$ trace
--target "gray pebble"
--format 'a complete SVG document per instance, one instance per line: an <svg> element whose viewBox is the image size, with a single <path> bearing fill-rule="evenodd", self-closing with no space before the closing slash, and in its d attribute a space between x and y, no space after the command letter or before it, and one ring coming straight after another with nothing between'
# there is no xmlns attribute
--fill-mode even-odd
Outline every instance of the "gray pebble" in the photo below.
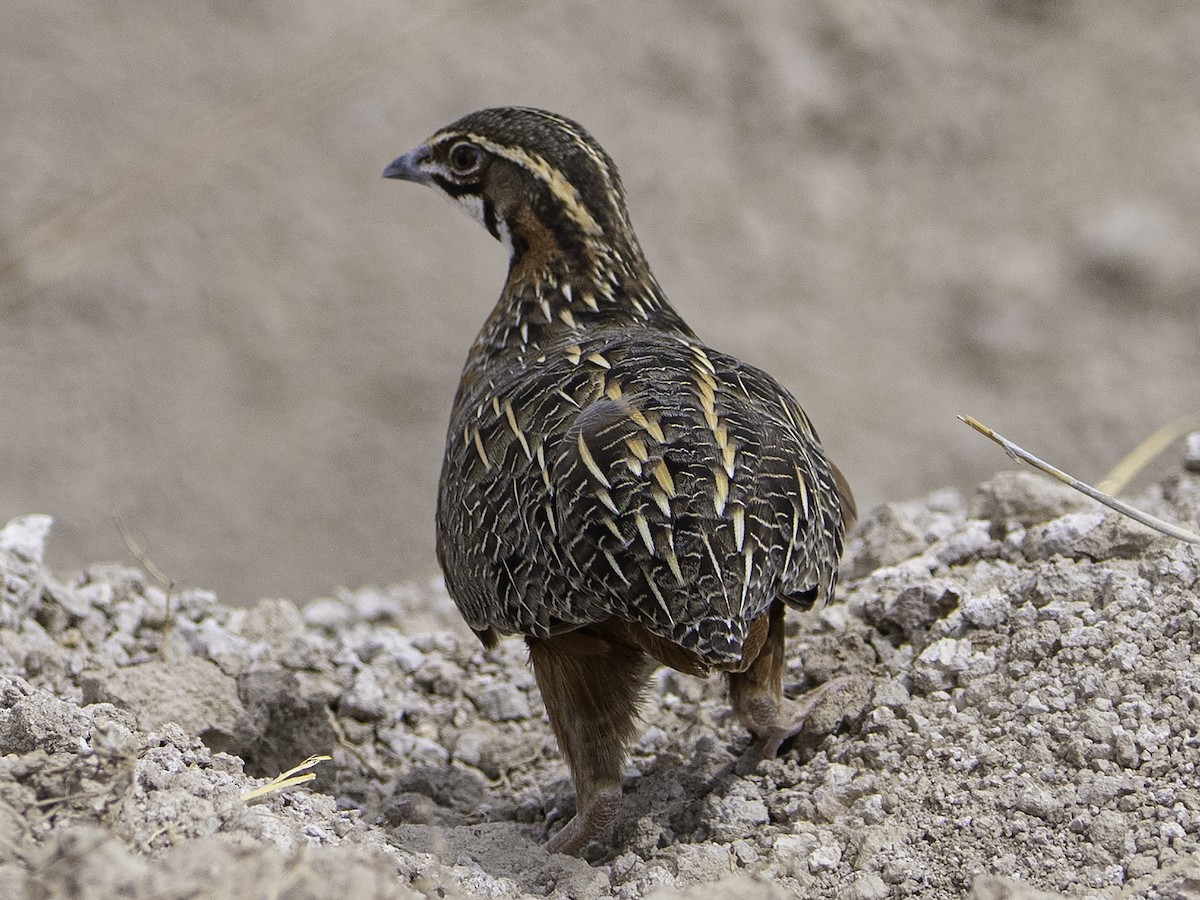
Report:
<svg viewBox="0 0 1200 900"><path fill-rule="evenodd" d="M489 679L482 679L463 687L464 692L484 717L493 722L509 721L530 718L531 712L528 697L509 682Z"/></svg>
<svg viewBox="0 0 1200 900"><path fill-rule="evenodd" d="M1119 856L1125 852L1127 844L1130 840L1129 824L1125 816L1116 811L1107 809L1101 811L1093 817L1088 827L1088 835L1092 840L1115 856Z"/></svg>
<svg viewBox="0 0 1200 900"><path fill-rule="evenodd" d="M857 872L844 895L848 900L883 900L892 896L891 888L887 885L879 874L874 872Z"/></svg>
<svg viewBox="0 0 1200 900"><path fill-rule="evenodd" d="M305 622L310 625L332 631L349 623L351 619L351 611L343 601L332 598L320 598L311 601L305 605L302 614Z"/></svg>
<svg viewBox="0 0 1200 900"><path fill-rule="evenodd" d="M1011 597L997 590L993 590L983 594L970 596L964 599L961 606L961 611L964 619L973 626L992 629L1006 622L1012 605Z"/></svg>
<svg viewBox="0 0 1200 900"><path fill-rule="evenodd" d="M378 720L384 717L387 711L386 697L373 670L368 668L357 673L350 689L343 694L339 701L339 712L365 722Z"/></svg>
<svg viewBox="0 0 1200 900"><path fill-rule="evenodd" d="M970 641L965 639L945 638L931 644L922 651L914 664L914 685L923 692L927 692L946 689L954 685L959 674L966 671L971 661L972 649Z"/></svg>
<svg viewBox="0 0 1200 900"><path fill-rule="evenodd" d="M1185 470L1196 473L1200 473L1200 432L1191 432L1186 439L1185 450L1183 463Z"/></svg>

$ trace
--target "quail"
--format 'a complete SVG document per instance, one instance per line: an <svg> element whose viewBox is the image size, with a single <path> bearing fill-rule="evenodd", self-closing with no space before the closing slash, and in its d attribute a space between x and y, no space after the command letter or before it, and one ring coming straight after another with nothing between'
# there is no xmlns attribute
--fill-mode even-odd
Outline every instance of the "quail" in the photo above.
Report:
<svg viewBox="0 0 1200 900"><path fill-rule="evenodd" d="M469 113L389 164L383 176L429 185L465 208L508 250L509 268L500 297L470 349L452 409L437 502L436 545L447 588L467 623L489 649L504 634L523 635L547 714L576 789L576 815L545 844L549 851L577 854L613 820L621 803L621 773L648 673L658 663L691 675L726 672L732 709L753 738L737 769L746 773L798 733L817 698L836 684L828 681L796 702L783 698L784 607L817 608L832 594L845 532L856 515L847 481L827 458L811 423L793 396L767 373L703 343L668 302L647 264L629 218L624 190L613 161L587 131L570 119L534 108L504 107Z"/></svg>

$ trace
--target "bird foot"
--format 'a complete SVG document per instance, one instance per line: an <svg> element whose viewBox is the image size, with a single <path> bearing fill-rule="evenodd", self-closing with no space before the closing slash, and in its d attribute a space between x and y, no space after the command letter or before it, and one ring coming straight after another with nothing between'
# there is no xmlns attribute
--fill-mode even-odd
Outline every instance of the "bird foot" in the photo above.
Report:
<svg viewBox="0 0 1200 900"><path fill-rule="evenodd" d="M831 695L837 693L853 681L851 677L841 677L829 681L811 690L795 701L783 700L778 704L773 723L753 729L753 740L736 765L737 775L751 774L764 759L776 757L782 745L799 734L803 729L808 717L817 706Z"/></svg>
<svg viewBox="0 0 1200 900"><path fill-rule="evenodd" d="M584 808L579 809L576 814L567 824L545 843L544 848L548 853L559 853L577 856L591 840L599 835L614 819L622 801L622 796L620 787L597 790Z"/></svg>
<svg viewBox="0 0 1200 900"><path fill-rule="evenodd" d="M544 849L551 854L558 853L576 856L591 839L594 835L594 830L589 827L582 817L576 815L566 825L544 844Z"/></svg>

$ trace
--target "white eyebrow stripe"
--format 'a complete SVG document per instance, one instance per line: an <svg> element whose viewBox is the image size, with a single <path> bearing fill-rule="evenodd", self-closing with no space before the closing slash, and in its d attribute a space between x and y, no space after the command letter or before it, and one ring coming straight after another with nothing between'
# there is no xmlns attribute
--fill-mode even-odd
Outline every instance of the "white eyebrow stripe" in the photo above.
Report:
<svg viewBox="0 0 1200 900"><path fill-rule="evenodd" d="M599 236L603 231L583 203L576 188L563 176L562 172L549 165L545 160L520 148L501 145L475 133L443 132L430 139L429 144L433 145L450 137L469 140L489 152L524 168L545 183L552 194L562 205L569 216L584 233L591 236Z"/></svg>

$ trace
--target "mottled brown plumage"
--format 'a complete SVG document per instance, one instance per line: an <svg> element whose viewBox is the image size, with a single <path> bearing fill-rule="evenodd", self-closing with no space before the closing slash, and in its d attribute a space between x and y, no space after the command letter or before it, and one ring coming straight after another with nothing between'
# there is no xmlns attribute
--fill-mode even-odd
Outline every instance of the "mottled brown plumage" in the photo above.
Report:
<svg viewBox="0 0 1200 900"><path fill-rule="evenodd" d="M463 205L510 250L510 268L502 293L470 351L452 412L438 499L437 546L448 589L470 627L490 646L501 633L524 634L547 711L576 785L578 814L547 846L576 853L610 821L620 802L620 772L645 676L654 659L693 675L726 670L734 709L755 737L741 768L751 766L801 728L805 708L789 708L781 698L784 603L804 610L824 603L833 591L844 531L855 515L851 495L795 398L767 374L703 344L671 307L651 274L628 219L623 188L611 159L578 124L545 111L505 107L468 114L390 164L384 175L432 185Z"/></svg>

